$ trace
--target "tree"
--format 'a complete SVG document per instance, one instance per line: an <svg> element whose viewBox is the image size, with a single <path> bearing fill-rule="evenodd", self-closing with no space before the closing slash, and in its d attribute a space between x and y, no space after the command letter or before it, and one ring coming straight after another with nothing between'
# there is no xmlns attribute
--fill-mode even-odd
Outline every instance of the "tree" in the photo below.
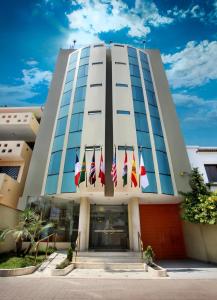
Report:
<svg viewBox="0 0 217 300"><path fill-rule="evenodd" d="M198 168L194 168L190 175L190 179L189 183L191 188L191 191L187 193L180 193L184 196L184 200L182 206L183 211L182 216L183 219L192 223L215 224L217 223L217 194L210 191L207 186L204 182L202 175L199 173Z"/></svg>
<svg viewBox="0 0 217 300"><path fill-rule="evenodd" d="M16 248L17 256L23 255L23 256L27 255L30 251L35 245L38 240L39 240L41 235L47 232L47 230L54 227L53 223L43 224L45 223L42 219L40 215L38 214L33 210L28 208L23 211L20 215L19 221L18 225L13 228L8 228L2 231L0 236L0 240L5 240L6 236L10 234L14 236L16 244ZM23 250L22 251L23 245L23 241L29 241L29 245Z"/></svg>

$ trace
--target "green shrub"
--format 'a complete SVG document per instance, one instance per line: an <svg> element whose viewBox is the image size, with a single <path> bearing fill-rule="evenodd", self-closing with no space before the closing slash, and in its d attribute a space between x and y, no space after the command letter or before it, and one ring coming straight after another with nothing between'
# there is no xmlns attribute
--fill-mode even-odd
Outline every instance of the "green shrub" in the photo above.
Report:
<svg viewBox="0 0 217 300"><path fill-rule="evenodd" d="M65 259L61 262L61 263L56 266L56 269L63 269L67 267L69 264L70 266L70 262L67 258Z"/></svg>
<svg viewBox="0 0 217 300"><path fill-rule="evenodd" d="M153 250L151 246L149 244L146 249L143 253L143 257L145 262L148 264L152 264L153 262L154 257L155 255Z"/></svg>
<svg viewBox="0 0 217 300"><path fill-rule="evenodd" d="M67 251L67 258L71 263L73 256L73 252L72 247L69 247Z"/></svg>

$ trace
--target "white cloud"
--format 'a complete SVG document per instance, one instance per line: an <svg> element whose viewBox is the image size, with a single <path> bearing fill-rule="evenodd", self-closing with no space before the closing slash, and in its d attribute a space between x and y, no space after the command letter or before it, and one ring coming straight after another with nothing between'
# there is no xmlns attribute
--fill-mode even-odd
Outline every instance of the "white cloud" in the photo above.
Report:
<svg viewBox="0 0 217 300"><path fill-rule="evenodd" d="M153 2L149 1L135 0L135 7L130 9L127 4L120 0L119 1L115 0L108 1L104 0L88 0L84 1L80 0L73 0L72 4L79 4L81 7L66 15L69 22L69 27L74 31L70 34L69 41L71 41L76 36L80 46L97 39L99 34L111 31L118 31L124 28L128 28L128 35L132 37L137 37L141 38L146 36L150 31L150 26L158 26L171 23L173 19L160 14L157 7ZM82 38L87 36L87 41Z"/></svg>
<svg viewBox="0 0 217 300"><path fill-rule="evenodd" d="M26 61L26 64L29 66L34 66L38 64L39 63L35 60L33 59L29 59L31 60Z"/></svg>
<svg viewBox="0 0 217 300"><path fill-rule="evenodd" d="M188 17L191 18L199 19L200 21L204 21L204 18L206 14L203 8L202 8L198 5L194 5L192 8L192 6L186 9L180 9L176 6L172 9L167 11L168 15L176 18L177 19L184 19Z"/></svg>
<svg viewBox="0 0 217 300"><path fill-rule="evenodd" d="M34 67L30 69L23 69L22 72L22 76L20 79L21 83L19 84L10 85L6 84L0 84L0 92L1 104L4 103L4 105L29 105L29 104L26 100L30 99L40 94L36 90L40 84L47 84L50 82L51 78L51 72L49 71L44 71L39 69L39 68Z"/></svg>
<svg viewBox="0 0 217 300"><path fill-rule="evenodd" d="M162 55L163 62L168 65L167 71L168 79L173 88L188 87L193 87L205 84L211 80L217 79L217 70L215 62L217 61L217 41L210 42L205 40L197 44L197 43L193 41L187 43L186 47L182 50L173 54Z"/></svg>
<svg viewBox="0 0 217 300"><path fill-rule="evenodd" d="M188 123L195 124L199 127L212 127L214 123L215 124L217 125L217 99L215 100L204 100L204 99L194 95L190 95L186 93L174 93L173 95L173 99L177 107L181 107L186 108L186 110L184 114L183 122Z"/></svg>

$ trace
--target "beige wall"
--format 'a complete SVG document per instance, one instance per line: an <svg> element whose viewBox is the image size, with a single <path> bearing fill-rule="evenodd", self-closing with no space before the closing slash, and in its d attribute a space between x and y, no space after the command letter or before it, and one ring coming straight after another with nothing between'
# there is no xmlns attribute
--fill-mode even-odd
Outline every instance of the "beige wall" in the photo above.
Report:
<svg viewBox="0 0 217 300"><path fill-rule="evenodd" d="M186 247L186 250L188 257L200 260L202 261L213 262L217 263L217 225L211 225L195 224L187 222L183 222L183 230Z"/></svg>
<svg viewBox="0 0 217 300"><path fill-rule="evenodd" d="M14 227L17 224L19 216L19 211L12 208L10 208L0 204L0 230L3 229L10 227ZM4 242L0 242L0 253L6 252L11 250L15 249L15 244L14 240L12 236L8 236Z"/></svg>
<svg viewBox="0 0 217 300"><path fill-rule="evenodd" d="M28 145L24 142L16 141L9 141L6 143L10 146L11 144L12 153L5 155L0 153L0 166L19 166L20 169L17 180L15 180L11 177L5 174L0 174L0 204L13 208L16 208L20 196L22 195L25 183L30 162L32 151ZM16 147L17 144L21 144L19 148Z"/></svg>

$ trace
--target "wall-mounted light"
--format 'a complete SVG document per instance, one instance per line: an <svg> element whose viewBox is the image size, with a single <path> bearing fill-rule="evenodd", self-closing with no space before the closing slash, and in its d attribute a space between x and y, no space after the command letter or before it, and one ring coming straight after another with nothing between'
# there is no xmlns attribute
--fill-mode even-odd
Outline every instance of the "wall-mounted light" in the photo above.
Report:
<svg viewBox="0 0 217 300"><path fill-rule="evenodd" d="M181 176L189 176L191 174L189 172L183 171L178 174Z"/></svg>

